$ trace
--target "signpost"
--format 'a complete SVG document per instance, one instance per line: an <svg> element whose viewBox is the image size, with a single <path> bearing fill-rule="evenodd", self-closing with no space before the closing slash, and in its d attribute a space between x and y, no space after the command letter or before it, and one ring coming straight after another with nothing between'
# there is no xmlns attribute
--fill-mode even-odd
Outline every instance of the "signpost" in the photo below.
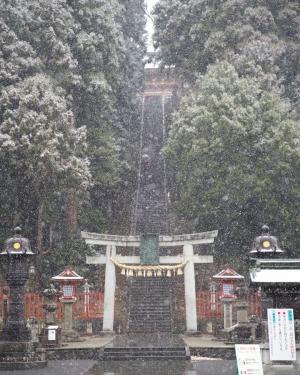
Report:
<svg viewBox="0 0 300 375"><path fill-rule="evenodd" d="M268 309L268 325L269 339L270 361L296 361L296 346L295 341L294 318L293 309Z"/></svg>
<svg viewBox="0 0 300 375"><path fill-rule="evenodd" d="M261 356L260 349L259 345L241 344L235 344L235 349L237 361L238 372L236 373L239 375L263 375L263 370Z"/></svg>

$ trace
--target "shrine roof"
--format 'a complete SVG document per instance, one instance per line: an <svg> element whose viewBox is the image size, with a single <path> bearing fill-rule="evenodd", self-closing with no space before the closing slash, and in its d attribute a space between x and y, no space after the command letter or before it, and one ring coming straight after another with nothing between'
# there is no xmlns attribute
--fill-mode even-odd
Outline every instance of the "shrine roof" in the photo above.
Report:
<svg viewBox="0 0 300 375"><path fill-rule="evenodd" d="M76 273L74 269L70 268L66 268L65 270L58 275L51 278L53 280L59 281L74 280L83 280L83 277L82 277Z"/></svg>
<svg viewBox="0 0 300 375"><path fill-rule="evenodd" d="M287 283L300 284L300 269L265 269L257 270L259 269L250 270L250 274L251 282L255 284L264 283L274 284L283 283Z"/></svg>
<svg viewBox="0 0 300 375"><path fill-rule="evenodd" d="M213 278L218 279L228 279L226 280L244 279L244 276L243 276L239 274L234 270L231 268L227 267L217 274L213 276Z"/></svg>

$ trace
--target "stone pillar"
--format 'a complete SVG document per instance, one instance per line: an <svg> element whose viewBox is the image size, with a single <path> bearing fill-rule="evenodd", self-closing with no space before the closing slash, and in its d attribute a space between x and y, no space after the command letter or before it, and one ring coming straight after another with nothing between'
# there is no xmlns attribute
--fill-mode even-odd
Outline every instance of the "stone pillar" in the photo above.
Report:
<svg viewBox="0 0 300 375"><path fill-rule="evenodd" d="M113 332L114 318L114 306L115 298L116 278L115 267L114 263L109 259L116 256L116 245L108 245L106 249L106 259L105 280L104 303L103 327L103 332L109 332L107 333Z"/></svg>
<svg viewBox="0 0 300 375"><path fill-rule="evenodd" d="M64 315L63 330L66 331L72 331L73 329L73 307L74 301L63 301L64 305Z"/></svg>
<svg viewBox="0 0 300 375"><path fill-rule="evenodd" d="M62 300L64 307L64 320L62 324L62 340L65 342L80 341L80 337L78 332L77 331L73 329L73 305L75 302L75 300Z"/></svg>
<svg viewBox="0 0 300 375"><path fill-rule="evenodd" d="M193 245L189 244L183 245L183 254L185 259L190 258L186 265L184 271L185 296L186 321L186 326L187 332L197 332L197 318L196 301L196 297L195 276L194 263L192 259L194 254L193 251Z"/></svg>
<svg viewBox="0 0 300 375"><path fill-rule="evenodd" d="M223 300L224 306L224 329L228 329L228 328L232 327L232 301Z"/></svg>
<svg viewBox="0 0 300 375"><path fill-rule="evenodd" d="M237 301L235 305L236 305L237 315L237 323L247 323L249 322L248 317L248 313L247 308L248 310L248 305L247 301Z"/></svg>

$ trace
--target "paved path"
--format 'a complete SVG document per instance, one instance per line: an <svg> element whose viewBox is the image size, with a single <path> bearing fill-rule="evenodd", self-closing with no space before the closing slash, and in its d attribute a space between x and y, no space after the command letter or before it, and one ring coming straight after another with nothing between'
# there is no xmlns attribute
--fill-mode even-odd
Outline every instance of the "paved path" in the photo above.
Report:
<svg viewBox="0 0 300 375"><path fill-rule="evenodd" d="M138 361L131 362L129 361L120 362L116 361L112 362L100 362L84 360L49 361L47 368L38 370L10 371L0 371L0 375L235 375L235 361L211 360L203 358L199 358L195 361ZM265 369L264 375L300 375L300 369L294 370L290 368L279 368Z"/></svg>
<svg viewBox="0 0 300 375"><path fill-rule="evenodd" d="M186 344L192 348L234 348L234 345L227 345L220 341L216 341L213 337L208 335L194 336L190 336L180 335L179 338L182 338ZM109 344L114 340L115 336L87 336L82 338L83 341L77 342L73 342L65 344L61 349L75 349L80 348L84 349L91 348L100 348ZM171 335L160 335L161 339L159 339L161 346L165 345L165 337ZM137 334L133 337L141 341L145 335ZM127 340L130 336L124 335L120 335L115 338L120 341L122 336ZM177 335L173 335L174 340L176 340Z"/></svg>
<svg viewBox="0 0 300 375"><path fill-rule="evenodd" d="M228 345L221 341L217 341L213 336L206 335L196 336L187 336L183 335L182 337L184 341L189 347L194 348L234 348L234 345Z"/></svg>
<svg viewBox="0 0 300 375"><path fill-rule="evenodd" d="M82 375L86 374L89 369L95 365L96 361L84 360L68 360L64 361L49 361L47 367L42 369L27 370L7 371L0 371L0 375Z"/></svg>
<svg viewBox="0 0 300 375"><path fill-rule="evenodd" d="M62 348L60 349L83 349L96 348L100 348L110 343L114 338L115 337L110 335L108 336L90 336L82 337L82 341L78 342L72 342L64 344Z"/></svg>

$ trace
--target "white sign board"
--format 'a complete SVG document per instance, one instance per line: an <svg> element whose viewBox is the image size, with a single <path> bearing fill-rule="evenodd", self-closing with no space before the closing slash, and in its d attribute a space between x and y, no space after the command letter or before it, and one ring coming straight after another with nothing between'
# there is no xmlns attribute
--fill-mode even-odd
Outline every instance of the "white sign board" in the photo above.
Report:
<svg viewBox="0 0 300 375"><path fill-rule="evenodd" d="M235 344L235 349L237 361L238 371L238 375L263 375L263 370L261 356L260 349L259 345L245 344Z"/></svg>
<svg viewBox="0 0 300 375"><path fill-rule="evenodd" d="M48 329L48 341L55 341L56 339L56 333L58 326L49 326Z"/></svg>
<svg viewBox="0 0 300 375"><path fill-rule="evenodd" d="M268 325L269 339L270 361L296 361L296 346L295 341L294 318L293 309L268 309Z"/></svg>

